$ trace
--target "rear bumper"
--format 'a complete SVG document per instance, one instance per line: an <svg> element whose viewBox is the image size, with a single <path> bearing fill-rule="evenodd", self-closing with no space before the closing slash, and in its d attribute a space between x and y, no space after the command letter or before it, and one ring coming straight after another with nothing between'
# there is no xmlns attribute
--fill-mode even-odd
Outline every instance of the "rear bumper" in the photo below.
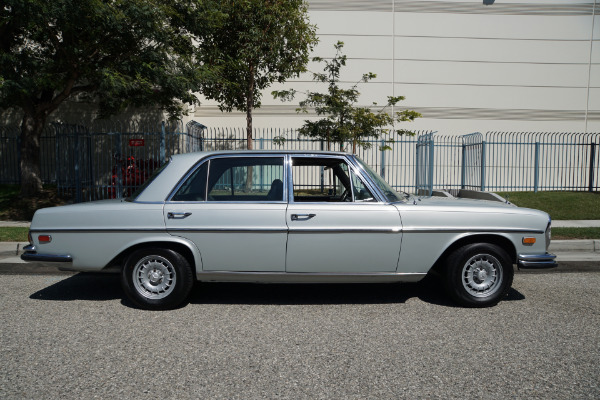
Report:
<svg viewBox="0 0 600 400"><path fill-rule="evenodd" d="M556 255L547 253L545 254L522 254L518 255L518 259L517 264L519 268L526 269L534 269L553 268L558 266L556 260Z"/></svg>
<svg viewBox="0 0 600 400"><path fill-rule="evenodd" d="M21 259L25 261L50 262L59 262L61 263L72 262L72 257L69 255L61 255L41 254L37 253L37 248L33 245L29 245L22 248L25 252L21 255Z"/></svg>

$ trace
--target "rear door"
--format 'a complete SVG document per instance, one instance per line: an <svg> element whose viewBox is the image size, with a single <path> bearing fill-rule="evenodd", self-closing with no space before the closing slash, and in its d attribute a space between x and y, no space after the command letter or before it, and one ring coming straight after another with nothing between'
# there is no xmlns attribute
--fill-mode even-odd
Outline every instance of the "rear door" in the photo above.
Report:
<svg viewBox="0 0 600 400"><path fill-rule="evenodd" d="M244 156L216 156L198 166L186 177L165 206L164 215L169 233L187 238L195 243L201 253L203 270L207 271L284 272L287 234L287 226L285 221L287 204L286 198L284 157L268 155Z"/></svg>

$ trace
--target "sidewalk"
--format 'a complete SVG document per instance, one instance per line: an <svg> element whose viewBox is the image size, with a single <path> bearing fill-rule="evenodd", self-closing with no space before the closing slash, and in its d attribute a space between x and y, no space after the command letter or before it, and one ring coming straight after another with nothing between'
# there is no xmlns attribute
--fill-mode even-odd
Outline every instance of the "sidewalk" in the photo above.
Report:
<svg viewBox="0 0 600 400"><path fill-rule="evenodd" d="M593 227L600 227L600 220L552 220L552 227L584 228Z"/></svg>
<svg viewBox="0 0 600 400"><path fill-rule="evenodd" d="M551 242L549 252L557 255L558 267L546 270L523 270L522 273L541 273L564 272L600 272L600 240L556 240ZM36 262L26 262L21 260L20 256L23 252L23 247L29 243L5 242L0 242L0 274L6 273L13 274L73 274L73 272L64 272L59 270L56 264Z"/></svg>

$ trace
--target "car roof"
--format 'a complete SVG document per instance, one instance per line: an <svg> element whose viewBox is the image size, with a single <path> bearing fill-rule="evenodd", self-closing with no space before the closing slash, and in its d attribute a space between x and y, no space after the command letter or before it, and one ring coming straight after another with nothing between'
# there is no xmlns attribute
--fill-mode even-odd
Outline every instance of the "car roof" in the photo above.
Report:
<svg viewBox="0 0 600 400"><path fill-rule="evenodd" d="M301 155L322 155L349 156L350 154L342 152L322 151L274 150L223 150L221 151L199 152L179 154L172 155L171 160L165 170L152 181L140 194L136 199L137 202L161 202L166 198L176 183L180 181L194 165L206 158L219 155L242 155L246 156L271 154L274 155L296 154Z"/></svg>
<svg viewBox="0 0 600 400"><path fill-rule="evenodd" d="M275 155L280 154L295 154L302 155L306 154L323 155L327 155L346 156L350 155L349 153L336 151L299 150L260 150L256 149L254 150L223 150L177 154L172 155L172 158L176 159L187 158L192 158L198 160L216 155L246 155L273 154Z"/></svg>

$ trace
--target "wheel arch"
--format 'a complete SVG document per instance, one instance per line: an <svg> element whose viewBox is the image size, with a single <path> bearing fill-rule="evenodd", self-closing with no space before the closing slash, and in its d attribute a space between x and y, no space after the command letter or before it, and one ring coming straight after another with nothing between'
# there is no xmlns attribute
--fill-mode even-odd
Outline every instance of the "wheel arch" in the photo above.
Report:
<svg viewBox="0 0 600 400"><path fill-rule="evenodd" d="M147 240L140 242L131 244L114 257L104 270L121 270L130 254L138 250L146 248L160 248L172 250L180 254L188 261L189 265L193 267L194 277L195 279L199 267L201 270L201 258L199 252L195 246L182 240L171 240L157 239L155 240Z"/></svg>
<svg viewBox="0 0 600 400"><path fill-rule="evenodd" d="M514 243L508 238L506 236L490 234L471 234L473 235L464 236L456 240L449 246L445 250L438 258L432 268L432 271L439 272L444 268L445 262L449 255L451 254L456 250L467 245L481 243L492 244L498 246L506 252L513 264L517 263L517 252Z"/></svg>

